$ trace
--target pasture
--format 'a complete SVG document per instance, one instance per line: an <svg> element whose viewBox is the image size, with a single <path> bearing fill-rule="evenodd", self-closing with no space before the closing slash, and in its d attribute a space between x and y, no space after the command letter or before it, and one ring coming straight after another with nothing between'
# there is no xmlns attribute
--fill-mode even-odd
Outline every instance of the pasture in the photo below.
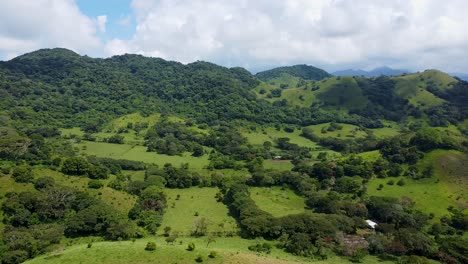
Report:
<svg viewBox="0 0 468 264"><path fill-rule="evenodd" d="M304 198L295 194L292 190L288 189L283 189L276 186L267 188L265 187L250 187L250 193L251 197L255 202L259 208L271 214L275 217L280 217L292 214L296 214L304 212L305 204Z"/></svg>

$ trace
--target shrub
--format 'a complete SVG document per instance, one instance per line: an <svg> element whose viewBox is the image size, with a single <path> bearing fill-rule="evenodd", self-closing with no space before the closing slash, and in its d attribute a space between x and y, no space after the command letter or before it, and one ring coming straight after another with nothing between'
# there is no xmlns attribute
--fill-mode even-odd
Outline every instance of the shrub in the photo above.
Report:
<svg viewBox="0 0 468 264"><path fill-rule="evenodd" d="M44 176L46 177L42 177L38 179L37 179L34 185L35 189L39 190L42 189L53 186L55 185L55 181L52 177L48 176Z"/></svg>
<svg viewBox="0 0 468 264"><path fill-rule="evenodd" d="M394 181L392 180L390 180L386 183L389 185L394 185Z"/></svg>
<svg viewBox="0 0 468 264"><path fill-rule="evenodd" d="M156 243L152 242L148 242L146 245L145 250L148 251L152 251L156 250Z"/></svg>
<svg viewBox="0 0 468 264"><path fill-rule="evenodd" d="M400 179L397 183L398 186L404 186L406 184L404 180L402 179Z"/></svg>
<svg viewBox="0 0 468 264"><path fill-rule="evenodd" d="M92 242L88 243L87 248L91 248L92 247L92 243L90 243Z"/></svg>
<svg viewBox="0 0 468 264"><path fill-rule="evenodd" d="M217 252L215 251L211 251L208 256L210 258L216 258L217 256Z"/></svg>
<svg viewBox="0 0 468 264"><path fill-rule="evenodd" d="M382 190L384 186L383 184L379 184L378 188L376 189L378 190Z"/></svg>
<svg viewBox="0 0 468 264"><path fill-rule="evenodd" d="M101 181L97 180L91 180L90 182L89 180L88 187L88 188L97 189L99 189L103 187L103 183Z"/></svg>
<svg viewBox="0 0 468 264"><path fill-rule="evenodd" d="M13 169L12 178L13 178L15 182L21 183L25 183L32 182L34 178L33 172L31 167L27 165L23 165L21 166L16 167Z"/></svg>
<svg viewBox="0 0 468 264"><path fill-rule="evenodd" d="M190 251L194 251L195 249L195 244L192 242L191 241L188 245L187 250Z"/></svg>
<svg viewBox="0 0 468 264"><path fill-rule="evenodd" d="M199 255L195 258L196 263L197 262L200 263L204 261L204 260L203 256Z"/></svg>

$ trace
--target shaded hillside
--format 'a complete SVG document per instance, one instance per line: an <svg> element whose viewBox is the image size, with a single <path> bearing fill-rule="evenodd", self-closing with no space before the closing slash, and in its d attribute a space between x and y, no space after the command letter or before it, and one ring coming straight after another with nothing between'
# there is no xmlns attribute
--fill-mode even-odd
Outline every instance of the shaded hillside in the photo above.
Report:
<svg viewBox="0 0 468 264"><path fill-rule="evenodd" d="M282 74L288 74L294 77L297 77L306 80L320 80L333 76L325 71L321 69L311 66L303 64L304 65L297 65L284 67L280 67L265 71L257 73L255 76L264 81L268 81L268 80L276 78L281 77Z"/></svg>
<svg viewBox="0 0 468 264"><path fill-rule="evenodd" d="M410 72L407 70L398 69L394 69L387 67L380 67L369 71L362 70L358 69L359 70L350 69L333 72L332 74L336 76L357 76L374 77L378 77L382 75L387 76L395 76L405 74Z"/></svg>

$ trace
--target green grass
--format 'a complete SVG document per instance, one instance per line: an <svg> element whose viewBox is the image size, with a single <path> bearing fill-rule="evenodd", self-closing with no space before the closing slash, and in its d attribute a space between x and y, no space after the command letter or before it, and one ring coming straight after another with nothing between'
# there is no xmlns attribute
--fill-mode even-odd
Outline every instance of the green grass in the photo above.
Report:
<svg viewBox="0 0 468 264"><path fill-rule="evenodd" d="M167 163L171 163L175 166L185 163L188 163L190 169L200 170L209 164L208 155L205 155L201 157L195 157L191 156L191 153L185 153L181 156L171 156L162 154L158 154L154 152L146 152L146 146L141 146L125 144L112 144L101 142L96 142L82 141L76 145L80 150L81 153L88 155L94 155L98 157L105 157L117 159L123 159L146 162L146 163L155 164L162 166Z"/></svg>
<svg viewBox="0 0 468 264"><path fill-rule="evenodd" d="M248 246L265 242L263 239L248 240L237 237L227 238L218 238L207 247L205 238L179 238L182 244L177 242L173 245L167 245L164 241L164 237L148 237L150 238L139 239L134 242L130 241L110 242L94 242L91 248L87 248L87 244L81 244L59 249L53 252L38 257L24 263L31 264L60 264L65 263L69 264L88 263L105 264L109 263L118 264L134 263L138 264L151 263L158 263L162 264L171 263L196 263L195 259L198 255L202 255L205 259L203 263L246 264L292 264L297 263L337 264L352 263L344 258L334 256L330 256L327 260L321 261L298 257L286 253L281 250L274 247L269 255L257 255L247 250ZM367 256L362 263L367 264L385 264L393 262L381 262L375 257L371 256ZM149 252L144 250L147 242L156 242L157 248L154 252ZM193 252L187 251L186 248L189 242L195 243L196 247ZM212 260L206 256L212 251L216 251L219 255Z"/></svg>
<svg viewBox="0 0 468 264"><path fill-rule="evenodd" d="M228 215L228 208L222 203L215 200L215 195L219 190L216 188L205 188L194 187L186 189L165 189L168 199L168 206L164 215L160 231L162 233L164 227L169 226L174 230L178 231L185 235L190 235L192 229L194 225L194 221L198 218L205 217L209 223L208 232L237 232L238 230L237 225L234 219ZM180 195L180 199L176 200L177 195ZM198 212L198 216L194 215Z"/></svg>
<svg viewBox="0 0 468 264"><path fill-rule="evenodd" d="M247 131L245 130L241 133L247 138L249 143L253 145L258 145L256 146L262 145L265 141L269 141L274 143L276 139L285 137L290 138L290 142L298 145L304 147L308 147L312 149L316 148L318 145L314 142L300 136L301 130L296 129L291 133L286 132L282 130L279 131L274 128L270 127L264 128L258 128L257 131Z"/></svg>
<svg viewBox="0 0 468 264"><path fill-rule="evenodd" d="M294 166L289 160L265 160L263 164L264 168L267 169L278 170L283 171L287 171L291 170Z"/></svg>
<svg viewBox="0 0 468 264"><path fill-rule="evenodd" d="M418 180L413 180L403 177L398 178L372 179L368 185L368 195L394 197L398 198L405 196L411 198L415 203L415 208L427 213L433 213L438 218L449 213L447 209L450 206L465 208L468 206L466 193L468 173L466 169L468 162L468 158L460 153L455 151L449 151L437 150L428 154L418 165L421 169L429 164L434 164L434 175L430 178ZM394 185L392 186L385 184L390 180L394 180L395 184L401 178L407 183L403 186ZM377 188L379 184L383 184L384 188L378 192Z"/></svg>
<svg viewBox="0 0 468 264"><path fill-rule="evenodd" d="M271 214L276 217L286 216L287 215L300 213L304 212L305 205L304 198L295 194L292 190L288 189L282 190L281 187L273 187L269 188L259 187L253 187L250 189L251 197L255 202L259 208Z"/></svg>
<svg viewBox="0 0 468 264"><path fill-rule="evenodd" d="M428 70L422 73L409 74L404 76L393 77L396 82L396 91L397 95L409 100L412 105L417 106L422 108L426 108L439 105L446 101L438 97L426 90L429 82L433 82L436 86L442 89L450 89L450 84L457 81L454 78L446 74L436 70Z"/></svg>
<svg viewBox="0 0 468 264"><path fill-rule="evenodd" d="M348 138L363 138L367 136L367 133L361 129L357 126L348 124L340 123L338 124L344 127L340 130L331 131L327 131L325 134L321 132L324 127L325 129L329 127L330 123L322 123L324 124L320 124L308 126L308 128L312 129L315 135L322 138L329 137L345 139Z"/></svg>

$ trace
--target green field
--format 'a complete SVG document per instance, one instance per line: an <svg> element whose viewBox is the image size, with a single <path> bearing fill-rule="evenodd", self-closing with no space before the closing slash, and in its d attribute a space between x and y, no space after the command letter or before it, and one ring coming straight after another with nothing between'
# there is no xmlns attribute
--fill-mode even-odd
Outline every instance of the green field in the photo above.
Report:
<svg viewBox="0 0 468 264"><path fill-rule="evenodd" d="M175 166L185 163L188 163L190 168L198 170L202 169L209 164L208 155L205 155L201 157L195 157L191 156L191 153L185 153L181 156L171 156L162 154L158 154L154 152L147 152L145 146L141 146L125 144L112 144L101 142L82 141L74 146L79 147L80 152L87 155L94 155L98 157L105 157L117 159L123 159L139 161L151 164L162 166L167 163L171 163Z"/></svg>
<svg viewBox="0 0 468 264"><path fill-rule="evenodd" d="M129 241L113 242L97 242L93 243L91 248L87 248L87 244L76 245L66 248L62 248L50 253L25 262L27 264L60 264L64 263L71 264L84 264L89 263L104 264L111 263L118 264L135 263L139 264L154 263L166 264L167 263L196 263L195 258L199 255L204 256L204 263L243 264L293 264L306 263L329 264L336 264L353 263L346 259L335 256L331 256L326 260L322 261L298 257L285 253L280 249L273 247L272 251L269 255L261 254L263 255L254 254L246 249L249 245L266 242L262 239L248 240L236 237L230 238L217 238L216 241L206 246L206 238L181 238L172 245L167 245L164 241L164 237L152 237L150 238L140 239L133 242ZM367 264L388 264L393 262L381 261L372 256L367 256L362 263ZM153 252L144 251L144 249L148 241L157 243L157 249ZM192 252L186 250L187 245L190 241L196 244L196 249ZM212 260L206 256L212 251L218 252L218 256ZM181 246L178 242L182 241Z"/></svg>
<svg viewBox="0 0 468 264"><path fill-rule="evenodd" d="M466 192L468 185L468 172L465 165L468 164L468 158L460 153L455 151L447 151L437 150L428 154L418 165L421 168L429 164L434 164L434 175L430 178L417 180L413 180L402 177L398 178L372 179L368 184L368 195L394 197L399 198L405 196L411 198L415 203L415 208L427 213L433 213L438 218L449 213L447 209L450 206L458 207L466 209L468 198ZM401 178L407 183L403 186L385 184L392 179L395 183ZM385 187L381 190L376 190L380 183Z"/></svg>
<svg viewBox="0 0 468 264"><path fill-rule="evenodd" d="M290 142L298 145L304 147L308 147L312 149L316 148L318 145L314 142L300 136L302 130L296 129L291 133L286 132L282 130L279 131L274 128L270 127L264 128L258 128L257 131L248 131L244 130L242 131L243 135L247 138L250 144L255 145L262 145L265 141L269 141L273 143L277 139L286 137L290 139Z"/></svg>
<svg viewBox="0 0 468 264"><path fill-rule="evenodd" d="M326 131L325 133L321 133L323 128L327 129L330 125L330 123L323 123L325 124L321 124L308 126L308 128L312 129L312 130L316 136L323 138L328 137L340 138L344 139L349 138L363 138L367 136L367 133L363 130L357 126L348 124L340 123L338 124L344 127L340 130L330 131Z"/></svg>
<svg viewBox="0 0 468 264"><path fill-rule="evenodd" d="M194 221L198 218L204 217L209 222L208 232L237 232L238 230L235 219L228 215L228 208L222 203L216 201L215 194L220 191L216 188L205 188L194 187L187 189L165 189L168 198L167 199L168 206L164 215L160 232L163 232L162 228L169 226L174 230L189 236L194 225ZM179 199L176 199L177 195L181 195Z"/></svg>
<svg viewBox="0 0 468 264"><path fill-rule="evenodd" d="M292 190L286 189L284 190L280 187L275 186L275 187L266 188L262 187L252 187L250 190L251 196L259 208L271 214L276 217L287 216L285 215L296 214L304 212L305 205L304 198L295 194Z"/></svg>

